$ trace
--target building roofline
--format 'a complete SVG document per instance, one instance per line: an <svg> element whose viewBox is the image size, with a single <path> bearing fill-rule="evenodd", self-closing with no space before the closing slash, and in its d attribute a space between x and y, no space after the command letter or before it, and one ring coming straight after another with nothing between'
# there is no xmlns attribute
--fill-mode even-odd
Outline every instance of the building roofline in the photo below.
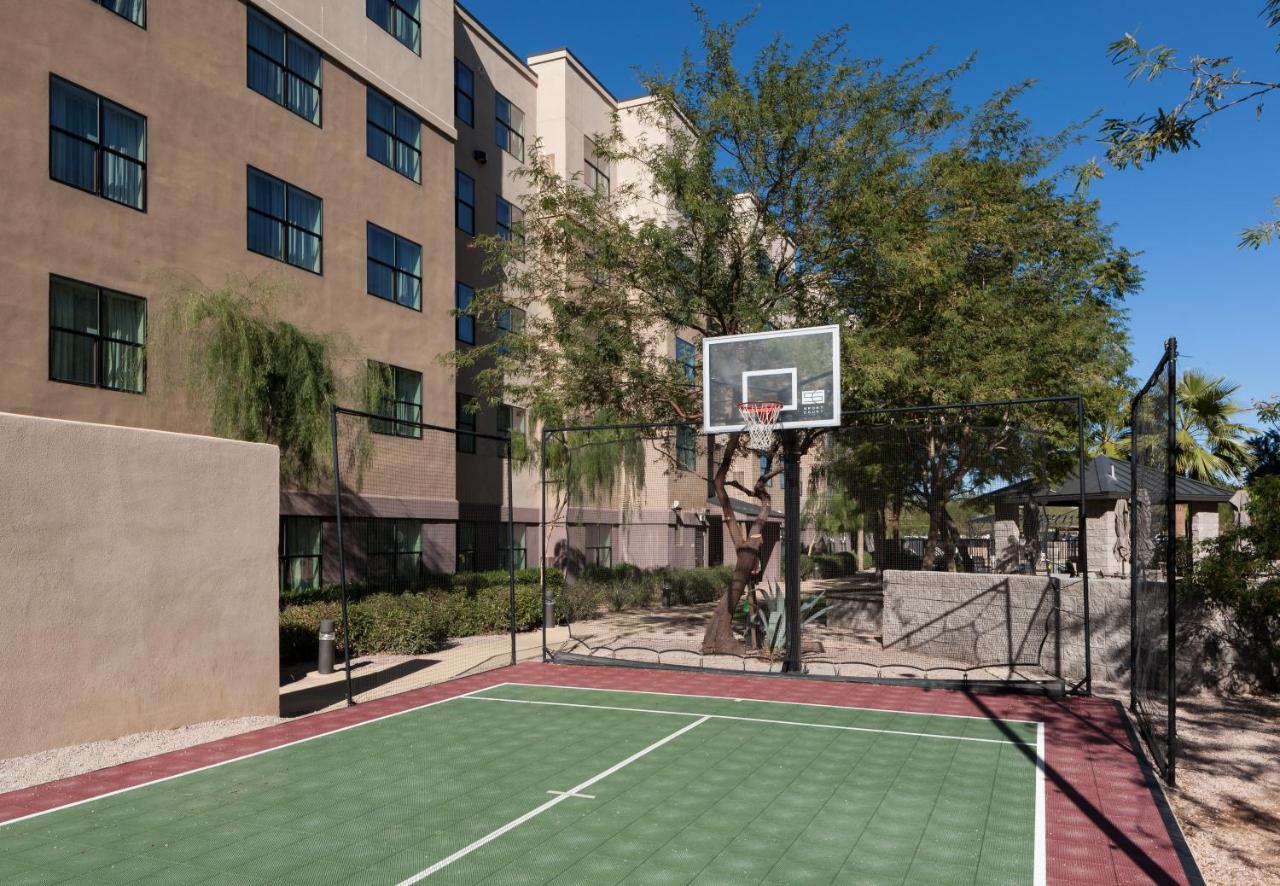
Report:
<svg viewBox="0 0 1280 886"><path fill-rule="evenodd" d="M603 97L617 109L624 103L619 100L569 47L565 46L532 55L528 59L528 63L531 67L535 65L563 59L569 62L571 67L577 68L577 73ZM633 102L638 99L628 99L627 102Z"/></svg>
<svg viewBox="0 0 1280 886"><path fill-rule="evenodd" d="M473 30L493 48L535 85L537 84L537 74L524 59L520 56L469 10L455 0L454 6L456 15L460 17L465 25Z"/></svg>

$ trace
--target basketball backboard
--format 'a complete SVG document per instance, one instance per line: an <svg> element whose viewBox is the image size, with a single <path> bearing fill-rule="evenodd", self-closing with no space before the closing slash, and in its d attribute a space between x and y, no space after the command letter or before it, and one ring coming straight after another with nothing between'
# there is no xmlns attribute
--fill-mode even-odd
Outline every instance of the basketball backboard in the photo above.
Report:
<svg viewBox="0 0 1280 886"><path fill-rule="evenodd" d="M836 426L840 424L840 377L839 326L779 330L703 339L703 424L705 434L743 431L744 423L737 405L742 402L775 401L782 403L778 429Z"/></svg>

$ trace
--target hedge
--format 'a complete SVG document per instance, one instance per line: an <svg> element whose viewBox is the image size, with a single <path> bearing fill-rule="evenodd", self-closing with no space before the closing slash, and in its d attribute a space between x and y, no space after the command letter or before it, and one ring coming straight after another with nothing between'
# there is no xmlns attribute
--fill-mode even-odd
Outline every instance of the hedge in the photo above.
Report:
<svg viewBox="0 0 1280 886"><path fill-rule="evenodd" d="M348 603L376 594L425 593L435 591L465 590L473 592L492 587L508 588L511 574L504 569L480 572L440 574L427 573L401 588L390 588L374 583L348 582L347 591ZM341 588L336 585L327 585L317 588L281 591L280 604L282 608L292 605L323 602L341 602ZM516 585L540 583L540 570L534 567L515 570ZM548 569L547 581L550 586L558 587L562 581L561 572Z"/></svg>

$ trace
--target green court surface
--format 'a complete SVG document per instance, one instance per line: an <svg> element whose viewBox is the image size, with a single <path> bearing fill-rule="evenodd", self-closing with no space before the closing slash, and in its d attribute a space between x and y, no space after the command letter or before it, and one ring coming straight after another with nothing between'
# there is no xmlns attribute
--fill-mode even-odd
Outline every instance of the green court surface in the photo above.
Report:
<svg viewBox="0 0 1280 886"><path fill-rule="evenodd" d="M393 883L577 884L1027 883L1043 881L1042 732L1036 723L704 697L504 684L0 827L0 883Z"/></svg>

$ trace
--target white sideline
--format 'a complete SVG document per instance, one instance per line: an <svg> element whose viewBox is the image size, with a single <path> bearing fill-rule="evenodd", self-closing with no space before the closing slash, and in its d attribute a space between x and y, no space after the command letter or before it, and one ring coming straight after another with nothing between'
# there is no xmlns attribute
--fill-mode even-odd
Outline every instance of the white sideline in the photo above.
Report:
<svg viewBox="0 0 1280 886"><path fill-rule="evenodd" d="M562 802L611 775L705 722L709 717L704 716L644 748L627 758L502 826L407 879L400 881L399 886L410 886L424 879Z"/></svg>
<svg viewBox="0 0 1280 886"><path fill-rule="evenodd" d="M1033 873L1035 886L1045 886L1047 879L1046 844L1045 778L1046 770L1044 726L1042 722L1037 729L1036 762L1037 777L1035 788L1035 816Z"/></svg>
<svg viewBox="0 0 1280 886"><path fill-rule="evenodd" d="M911 737L999 744L1018 744L1007 740L880 729L830 724L713 714L640 708L559 702L540 700L516 699L477 695L462 696L468 700L551 706L668 715L734 721L750 722L777 725L795 726Z"/></svg>

